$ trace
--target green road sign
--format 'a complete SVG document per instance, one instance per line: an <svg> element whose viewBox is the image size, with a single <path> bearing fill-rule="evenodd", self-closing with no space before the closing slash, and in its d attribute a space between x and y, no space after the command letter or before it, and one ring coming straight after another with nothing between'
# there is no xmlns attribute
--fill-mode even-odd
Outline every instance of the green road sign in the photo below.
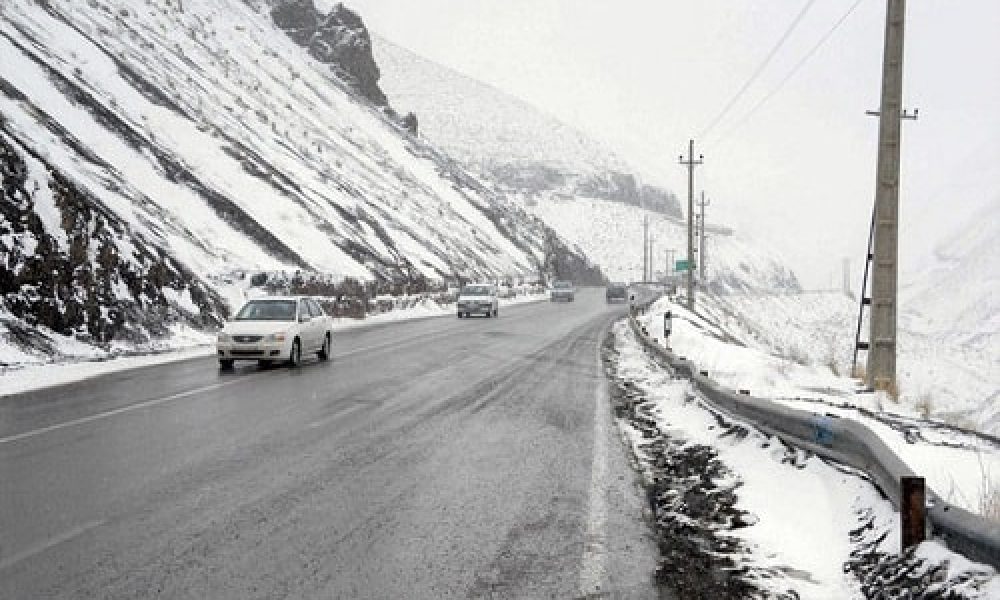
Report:
<svg viewBox="0 0 1000 600"><path fill-rule="evenodd" d="M681 272L689 269L689 260L677 260L675 263L675 271ZM692 264L691 263L690 268L692 269L696 268L696 265Z"/></svg>

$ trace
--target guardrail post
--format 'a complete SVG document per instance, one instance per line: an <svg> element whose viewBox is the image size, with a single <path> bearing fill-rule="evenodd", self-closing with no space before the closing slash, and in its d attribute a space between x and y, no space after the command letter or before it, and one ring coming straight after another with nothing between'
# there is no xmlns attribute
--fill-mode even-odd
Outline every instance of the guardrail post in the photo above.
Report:
<svg viewBox="0 0 1000 600"><path fill-rule="evenodd" d="M901 476L902 499L901 503L902 535L902 549L905 550L924 541L926 537L925 490L925 481L923 477Z"/></svg>

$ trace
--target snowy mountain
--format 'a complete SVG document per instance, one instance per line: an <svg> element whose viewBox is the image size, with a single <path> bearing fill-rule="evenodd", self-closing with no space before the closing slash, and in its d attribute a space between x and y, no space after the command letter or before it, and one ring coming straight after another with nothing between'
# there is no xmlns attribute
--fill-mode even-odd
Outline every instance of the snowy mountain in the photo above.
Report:
<svg viewBox="0 0 1000 600"><path fill-rule="evenodd" d="M943 237L926 265L909 276L900 292L901 355L921 353L928 364L919 366L902 361L900 378L914 380L911 389L919 392L950 420L995 433L1000 433L1000 344L1000 220L1000 196L971 217L966 224Z"/></svg>
<svg viewBox="0 0 1000 600"><path fill-rule="evenodd" d="M412 110L417 114L422 132L472 171L496 183L504 191L529 197L547 196L570 197L578 195L643 206L664 214L680 216L681 208L674 193L641 182L641 177L609 148L533 106L495 88L428 60L375 35L372 40L375 57L383 69L382 86L401 110Z"/></svg>
<svg viewBox="0 0 1000 600"><path fill-rule="evenodd" d="M522 200L524 207L568 239L617 281L642 279L642 221L645 215L651 219L651 233L655 239L655 269L663 273L667 248L676 250L675 259L683 258L686 241L686 220L682 220L680 205L672 193L639 183L640 177L610 149L530 105L499 90L420 57L375 35L372 39L375 56L383 69L382 85L399 108L416 111L422 133L446 149L448 153L506 193ZM735 236L729 228L709 225L706 254L710 255L709 284L720 290L798 290L797 280L778 255L764 244Z"/></svg>
<svg viewBox="0 0 1000 600"><path fill-rule="evenodd" d="M547 265L598 275L545 224L481 183L435 147L408 132L379 96L378 75L360 18L338 5L325 17L301 0L183 0L139 3L126 0L89 0L78 2L4 2L0 4L0 164L3 198L0 207L0 338L46 352L55 333L92 343L141 342L167 333L176 324L199 326L216 322L228 312L218 282L233 271L303 271L335 279L413 280L537 273Z"/></svg>
<svg viewBox="0 0 1000 600"><path fill-rule="evenodd" d="M590 198L578 197L573 199L548 198L528 208L591 257L613 280L632 281L642 279L643 249L643 219L648 218L652 247L653 270L659 278L670 269L666 263L669 250L673 259L682 259L686 253L687 241L686 222L633 206ZM790 292L799 291L800 287L795 275L766 243L749 239L722 228L707 228L705 248L705 286L717 293L741 293L753 291L773 292L777 291Z"/></svg>
<svg viewBox="0 0 1000 600"><path fill-rule="evenodd" d="M936 245L930 262L908 280L901 293L901 301L906 309L921 314L924 330L957 338L970 347L996 352L1000 345L1000 239L1000 195L992 203L973 215L963 226L948 234Z"/></svg>

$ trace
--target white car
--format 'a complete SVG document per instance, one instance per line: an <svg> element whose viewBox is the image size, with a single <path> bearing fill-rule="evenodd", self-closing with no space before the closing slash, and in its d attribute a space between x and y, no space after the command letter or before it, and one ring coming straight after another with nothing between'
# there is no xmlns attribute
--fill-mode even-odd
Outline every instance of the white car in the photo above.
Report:
<svg viewBox="0 0 1000 600"><path fill-rule="evenodd" d="M460 292L457 302L457 318L469 317L475 314L483 315L487 317L499 317L497 286L487 283L480 284L470 284L463 287Z"/></svg>
<svg viewBox="0 0 1000 600"><path fill-rule="evenodd" d="M287 362L293 366L299 366L304 354L316 353L320 360L328 360L331 354L332 332L332 322L315 299L307 297L278 296L257 298L247 301L232 319L228 321L218 334L217 343L217 354L221 369L231 369L235 360L257 360L262 366L277 361Z"/></svg>

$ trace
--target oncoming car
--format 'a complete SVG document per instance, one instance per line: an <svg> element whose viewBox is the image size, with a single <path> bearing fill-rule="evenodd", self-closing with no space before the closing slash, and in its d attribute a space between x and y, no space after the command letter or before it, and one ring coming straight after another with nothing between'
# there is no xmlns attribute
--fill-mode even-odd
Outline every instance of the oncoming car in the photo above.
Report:
<svg viewBox="0 0 1000 600"><path fill-rule="evenodd" d="M550 301L554 302L560 300L564 300L569 302L573 302L575 298L575 290L572 282L568 281L555 281L552 285L550 292Z"/></svg>
<svg viewBox="0 0 1000 600"><path fill-rule="evenodd" d="M217 355L221 369L231 369L235 360L257 360L262 366L274 362L284 362L298 367L304 354L316 353L320 360L329 360L332 337L331 321L315 299L307 297L259 297L248 301L217 335Z"/></svg>
<svg viewBox="0 0 1000 600"><path fill-rule="evenodd" d="M499 316L497 288L492 284L469 284L462 288L457 301L457 318L469 317L475 314L483 315L488 318Z"/></svg>

